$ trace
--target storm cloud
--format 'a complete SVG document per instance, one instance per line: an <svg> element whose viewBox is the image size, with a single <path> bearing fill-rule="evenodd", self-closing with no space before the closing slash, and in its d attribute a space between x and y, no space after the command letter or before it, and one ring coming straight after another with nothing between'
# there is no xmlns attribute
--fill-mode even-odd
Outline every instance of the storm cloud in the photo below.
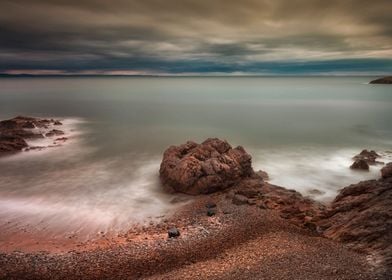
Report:
<svg viewBox="0 0 392 280"><path fill-rule="evenodd" d="M278 0L246 0L238 1L228 0L200 1L188 0L112 0L78 0L2 0L0 4L0 71L6 73L119 73L142 74L212 74L216 73L263 74L374 73L392 73L392 5L390 0L376 0L372 1L354 0L311 1L299 0L288 1Z"/></svg>

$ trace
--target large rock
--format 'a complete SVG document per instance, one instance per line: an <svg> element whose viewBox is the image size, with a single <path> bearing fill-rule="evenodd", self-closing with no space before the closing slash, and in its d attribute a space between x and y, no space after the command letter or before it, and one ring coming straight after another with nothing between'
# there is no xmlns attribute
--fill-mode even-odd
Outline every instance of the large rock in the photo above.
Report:
<svg viewBox="0 0 392 280"><path fill-rule="evenodd" d="M347 243L352 248L381 256L383 261L388 263L390 268L392 264L392 182L392 178L366 181L344 188L335 199L324 213L320 216L320 220L317 223L319 230L322 231L324 236L342 242Z"/></svg>
<svg viewBox="0 0 392 280"><path fill-rule="evenodd" d="M190 141L185 144L178 146L171 146L165 151L160 168L160 177L163 184L179 192L195 195L198 194L205 194L214 192L228 188L239 182L243 179L255 175L251 166L251 156L240 146L233 148L225 141L214 138L210 138L200 144Z"/></svg>
<svg viewBox="0 0 392 280"><path fill-rule="evenodd" d="M371 81L370 84L392 84L392 76L388 76L386 77L385 77L374 80Z"/></svg>

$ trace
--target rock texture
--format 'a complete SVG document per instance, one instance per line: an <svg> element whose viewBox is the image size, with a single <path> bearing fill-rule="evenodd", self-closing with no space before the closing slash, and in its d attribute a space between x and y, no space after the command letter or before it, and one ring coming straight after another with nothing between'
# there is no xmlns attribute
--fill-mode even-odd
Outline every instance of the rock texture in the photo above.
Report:
<svg viewBox="0 0 392 280"><path fill-rule="evenodd" d="M379 256L384 263L385 261L385 267L392 267L392 180L391 173L384 173L385 178L361 182L357 184L351 185L343 189L327 209L320 217L320 219L317 223L319 231L326 237L345 243L355 249Z"/></svg>
<svg viewBox="0 0 392 280"><path fill-rule="evenodd" d="M381 169L381 175L383 178L387 178L392 177L392 162L390 163L389 163L384 167Z"/></svg>
<svg viewBox="0 0 392 280"><path fill-rule="evenodd" d="M366 160L362 159L358 159L349 167L352 169L364 170L369 171L369 165Z"/></svg>
<svg viewBox="0 0 392 280"><path fill-rule="evenodd" d="M26 142L23 138L15 136L5 135L0 135L0 156L2 152L3 153L8 153L18 151L20 151L28 146Z"/></svg>
<svg viewBox="0 0 392 280"><path fill-rule="evenodd" d="M200 144L190 141L182 145L169 147L164 153L163 159L160 168L160 177L163 184L178 192L195 195L198 194L205 194L214 192L228 188L238 183L245 178L253 176L254 172L251 166L251 156L240 146L232 148L230 144L225 141L215 138L209 138Z"/></svg>
<svg viewBox="0 0 392 280"><path fill-rule="evenodd" d="M26 141L28 139L35 139L44 138L43 132L49 128L54 125L62 125L59 121L51 119L42 119L23 116L18 116L12 119L0 121L0 155L17 152L26 149L28 145ZM65 134L60 130L52 130L45 135L48 137ZM35 148L33 147L29 147L30 148Z"/></svg>
<svg viewBox="0 0 392 280"><path fill-rule="evenodd" d="M389 76L381 78L371 81L370 84L392 84L392 76Z"/></svg>

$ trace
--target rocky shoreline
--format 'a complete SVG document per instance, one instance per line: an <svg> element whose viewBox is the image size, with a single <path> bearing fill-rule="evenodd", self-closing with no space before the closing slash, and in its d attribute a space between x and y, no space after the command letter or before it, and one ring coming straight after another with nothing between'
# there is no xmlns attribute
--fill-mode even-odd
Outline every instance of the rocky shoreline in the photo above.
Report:
<svg viewBox="0 0 392 280"><path fill-rule="evenodd" d="M255 172L251 165L251 156L241 147L232 148L227 142L217 139L208 139L200 144L189 142L183 145L170 147L164 154L159 174L164 187L170 191L190 194L190 201L171 215L151 224L134 228L125 233L114 236L103 236L99 239L91 242L69 244L60 252L46 251L0 253L0 279L227 279L390 279L392 263L391 253L392 201L392 163L384 165L381 179L361 182L344 188L330 205L325 205L303 196L298 192L267 183L265 172Z"/></svg>
<svg viewBox="0 0 392 280"><path fill-rule="evenodd" d="M63 125L60 120L38 118L23 116L18 116L11 119L0 121L0 156L8 155L23 151L25 151L57 146L68 140L64 135L64 131L57 129L59 127ZM40 146L32 146L28 144L28 140L41 139L45 138L49 138L52 140L52 144L46 147Z"/></svg>

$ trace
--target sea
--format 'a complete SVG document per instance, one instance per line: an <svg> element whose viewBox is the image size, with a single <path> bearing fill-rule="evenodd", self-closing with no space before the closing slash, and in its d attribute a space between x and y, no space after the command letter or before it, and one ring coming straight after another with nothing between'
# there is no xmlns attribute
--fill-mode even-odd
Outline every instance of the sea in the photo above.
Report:
<svg viewBox="0 0 392 280"><path fill-rule="evenodd" d="M392 86L367 84L374 77L355 77L33 77L0 79L0 119L7 119L20 115L60 119L70 139L58 147L24 152L0 158L0 228L4 231L32 230L61 236L66 232L94 235L98 232L119 231L168 215L185 201L163 191L159 183L158 172L163 153L170 145L177 145L190 140L200 142L210 137L225 139L233 146L242 145L251 156L254 169L267 171L270 183L297 190L305 196L327 203L333 199L341 188L360 181L378 178L381 165L371 166L369 172L351 170L352 157L364 149L375 150L381 155L380 161L392 161ZM43 144L32 141L31 145Z"/></svg>

